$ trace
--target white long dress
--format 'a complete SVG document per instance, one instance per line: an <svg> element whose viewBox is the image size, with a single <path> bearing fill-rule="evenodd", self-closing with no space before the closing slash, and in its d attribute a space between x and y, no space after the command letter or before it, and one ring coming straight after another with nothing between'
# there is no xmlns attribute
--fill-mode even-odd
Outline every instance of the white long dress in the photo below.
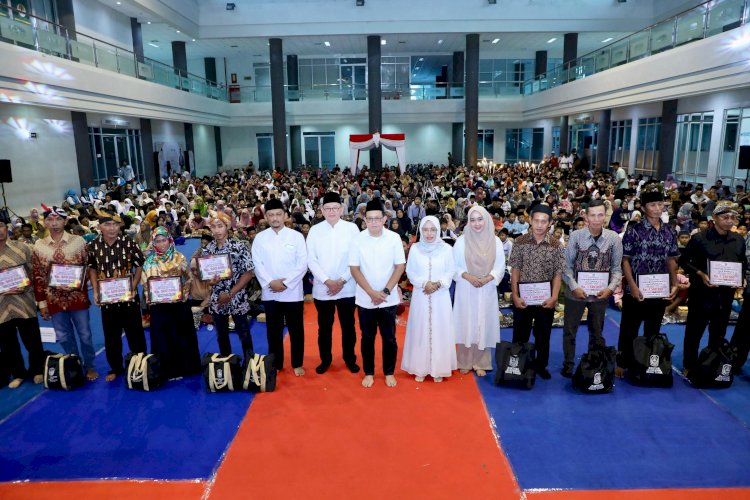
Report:
<svg viewBox="0 0 750 500"><path fill-rule="evenodd" d="M468 347L475 345L481 350L495 346L500 338L499 310L497 292L497 287L505 273L505 258L502 244L499 238L495 237L495 244L496 253L494 265L490 273L494 279L480 288L476 288L461 276L467 269L465 258L465 240L463 235L458 238L453 248L456 287L454 299L453 316L455 329L456 343Z"/></svg>
<svg viewBox="0 0 750 500"><path fill-rule="evenodd" d="M454 266L451 246L442 243L439 248L430 253L424 253L416 243L410 250L406 268L407 275L414 287L407 323L405 342L401 365L401 369L415 376L450 377L452 370L457 369L457 363L450 294L449 290L454 274ZM428 296L423 293L424 284L429 281L439 281L442 287Z"/></svg>

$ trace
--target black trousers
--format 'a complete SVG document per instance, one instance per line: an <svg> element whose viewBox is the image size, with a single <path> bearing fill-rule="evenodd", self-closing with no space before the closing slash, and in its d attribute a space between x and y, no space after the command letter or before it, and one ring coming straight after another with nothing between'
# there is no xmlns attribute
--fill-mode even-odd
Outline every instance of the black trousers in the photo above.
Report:
<svg viewBox="0 0 750 500"><path fill-rule="evenodd" d="M0 350L3 354L2 361L7 364L6 368L14 379L31 377L42 374L44 370L44 355L38 319L34 317L25 319L19 318L10 320L0 324ZM18 333L29 355L29 369L26 370L18 338Z"/></svg>
<svg viewBox="0 0 750 500"><path fill-rule="evenodd" d="M356 333L354 323L355 297L348 297L335 300L322 301L316 299L314 302L318 317L318 344L321 362L327 364L332 363L332 332L335 311L337 310L342 334L342 349L344 361L348 364L356 364L357 357L355 353L356 339Z"/></svg>
<svg viewBox="0 0 750 500"><path fill-rule="evenodd" d="M379 329L382 341L382 353L383 371L385 375L394 375L398 346L395 334L396 306L368 309L362 307L358 308L360 328L362 332L361 351L365 375L374 375L375 367L375 338Z"/></svg>
<svg viewBox="0 0 750 500"><path fill-rule="evenodd" d="M683 367L689 370L694 367L697 362L700 343L707 325L709 332L709 345L713 347L720 346L725 337L729 319L734 293L734 289L726 287L719 287L708 290L697 289L691 286L688 297L689 308L685 331Z"/></svg>
<svg viewBox="0 0 750 500"><path fill-rule="evenodd" d="M603 300L582 301L567 297L565 304L564 322L563 333L563 348L564 358L563 367L573 370L575 357L577 332L583 315L584 309L588 308L587 324L589 333L588 346L589 351L598 346L604 347L606 343L602 335L606 310L608 303Z"/></svg>
<svg viewBox="0 0 750 500"><path fill-rule="evenodd" d="M228 356L233 353L229 336L229 314L212 314L213 319L217 332L217 340L221 356ZM237 314L232 315L235 325L235 331L238 335L240 339L243 352L242 351L243 358L247 351L253 351L253 343L249 325L246 314Z"/></svg>
<svg viewBox="0 0 750 500"><path fill-rule="evenodd" d="M166 378L184 377L200 373L200 354L190 306L184 302L170 304L152 304L150 308L151 314L150 332L151 346L151 352L159 357L162 372Z"/></svg>
<svg viewBox="0 0 750 500"><path fill-rule="evenodd" d="M102 323L105 340L106 357L110 368L110 372L119 375L124 374L121 332L124 330L131 353L147 352L147 346L141 318L140 304L136 302L125 303L109 305L102 308Z"/></svg>
<svg viewBox="0 0 750 500"><path fill-rule="evenodd" d="M537 369L542 369L547 367L549 361L551 328L554 317L554 309L543 308L540 304L535 306L527 306L525 309L513 308L513 336L512 341L515 343L523 343L528 342L533 328L534 340L535 346L537 353L536 365Z"/></svg>
<svg viewBox="0 0 750 500"><path fill-rule="evenodd" d="M641 303L626 292L623 296L622 305L622 312L618 344L617 366L621 368L629 368L633 366L633 341L638 336L640 327L643 322L644 336L648 337L659 334L664 313L669 301L665 299L644 299Z"/></svg>
<svg viewBox="0 0 750 500"><path fill-rule="evenodd" d="M738 356L734 365L734 371L739 372L747 361L750 350L750 294L745 294L743 305L738 318L730 344L738 350Z"/></svg>
<svg viewBox="0 0 750 500"><path fill-rule="evenodd" d="M263 301L266 316L267 336L269 353L274 354L276 369L283 370L284 362L283 333L285 321L289 332L291 347L291 358L292 368L302 367L304 354L304 325L303 321L304 301L295 302Z"/></svg>

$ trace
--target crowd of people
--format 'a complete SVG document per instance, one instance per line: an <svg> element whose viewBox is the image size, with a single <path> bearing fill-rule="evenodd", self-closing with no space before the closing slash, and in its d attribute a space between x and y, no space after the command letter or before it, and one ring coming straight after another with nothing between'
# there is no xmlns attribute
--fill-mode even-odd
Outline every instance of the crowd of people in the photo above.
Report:
<svg viewBox="0 0 750 500"><path fill-rule="evenodd" d="M314 370L323 375L332 363L334 313L338 313L344 364L352 374L363 370L362 386L372 387L375 374L375 340L379 331L382 342L382 370L388 387L396 386L396 319L407 296L409 309L401 368L421 382L428 377L439 383L456 371L483 375L493 368L491 350L500 339L500 305L508 293L513 312L513 342L526 342L534 335L537 374L549 380L550 336L555 312L564 311L562 376L573 376L577 330L586 313L590 349L604 344L603 323L609 306L622 308L616 374L621 378L633 364L633 341L642 325L646 336L658 333L665 315L686 310L684 371L695 367L701 339L707 326L711 346L723 342L733 308L740 311L731 344L740 352L733 369L742 370L750 347L748 268L750 201L742 186L710 186L629 176L618 163L601 172L565 154L547 156L540 164L522 164L473 169L455 165L410 165L405 173L389 167L377 171L301 168L288 172L256 172L250 168L199 178L174 173L156 189L146 189L134 179L117 178L81 194L68 192L61 204L0 222L0 283L15 283L0 294L0 364L9 368L10 387L17 387L28 377L41 384L44 360L37 316L52 321L57 340L66 353L79 355L89 381L98 379L90 322L89 285L95 305L101 308L109 382L124 374L122 331L132 352L147 352L144 316L149 324L151 352L158 355L167 378L187 377L201 371L194 312L214 324L221 355L231 354L230 330L238 334L244 353L253 350L250 315L265 314L269 350L279 371L285 367L283 328L289 328L292 373L304 376L304 300L311 299L317 312L320 363ZM201 238L201 247L189 257L176 250L188 237ZM108 290L125 278L128 290L114 300ZM164 301L163 287L169 279L178 279L174 296ZM356 350L355 312L360 322L360 352ZM29 354L26 368L18 336Z"/></svg>

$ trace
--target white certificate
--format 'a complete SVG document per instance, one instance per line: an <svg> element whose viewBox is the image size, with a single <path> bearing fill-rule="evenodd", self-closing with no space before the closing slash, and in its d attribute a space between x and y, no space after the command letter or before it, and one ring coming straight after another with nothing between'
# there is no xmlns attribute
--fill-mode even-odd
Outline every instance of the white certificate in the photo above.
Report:
<svg viewBox="0 0 750 500"><path fill-rule="evenodd" d="M535 283L519 283L519 294L526 304L530 306L536 305L540 305L545 301L551 297L551 287L550 282L539 282Z"/></svg>
<svg viewBox="0 0 750 500"><path fill-rule="evenodd" d="M55 343L57 342L55 329L51 327L40 327L41 341L44 343Z"/></svg>
<svg viewBox="0 0 750 500"><path fill-rule="evenodd" d="M201 280L210 280L215 277L219 277L221 280L230 278L232 274L230 258L228 254L219 254L217 255L213 255L201 257L197 259Z"/></svg>
<svg viewBox="0 0 750 500"><path fill-rule="evenodd" d="M20 265L0 270L0 293L4 293L9 291L28 287L31 283L29 278L23 265Z"/></svg>
<svg viewBox="0 0 750 500"><path fill-rule="evenodd" d="M608 272L581 271L577 273L577 280L578 284L588 296L596 296L604 289L608 287L610 276Z"/></svg>
<svg viewBox="0 0 750 500"><path fill-rule="evenodd" d="M667 273L645 273L637 275L637 285L644 299L653 298L668 298L671 292L670 285L670 275Z"/></svg>
<svg viewBox="0 0 750 500"><path fill-rule="evenodd" d="M131 281L131 277L116 278L99 280L100 304L107 304L123 302L127 302L133 300L133 295Z"/></svg>
<svg viewBox="0 0 750 500"><path fill-rule="evenodd" d="M173 303L183 301L181 277L153 277L148 279L149 295L149 300L151 304L166 303Z"/></svg>
<svg viewBox="0 0 750 500"><path fill-rule="evenodd" d="M75 290L80 290L82 287L85 267L81 265L74 265L56 264L52 263L50 268L48 286L55 288L59 288Z"/></svg>
<svg viewBox="0 0 750 500"><path fill-rule="evenodd" d="M709 261L709 280L712 285L726 286L738 288L742 287L742 264L737 262Z"/></svg>

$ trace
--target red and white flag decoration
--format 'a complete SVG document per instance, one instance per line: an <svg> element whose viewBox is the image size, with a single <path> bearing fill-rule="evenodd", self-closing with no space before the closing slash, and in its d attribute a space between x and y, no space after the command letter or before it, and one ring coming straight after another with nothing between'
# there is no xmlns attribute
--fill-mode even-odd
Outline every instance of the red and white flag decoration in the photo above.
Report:
<svg viewBox="0 0 750 500"><path fill-rule="evenodd" d="M377 132L373 134L354 134L350 135L350 163L349 167L357 171L359 167L359 155L361 150L367 150L382 146L388 149L396 152L401 173L404 173L406 165L405 156L405 134L381 134Z"/></svg>

